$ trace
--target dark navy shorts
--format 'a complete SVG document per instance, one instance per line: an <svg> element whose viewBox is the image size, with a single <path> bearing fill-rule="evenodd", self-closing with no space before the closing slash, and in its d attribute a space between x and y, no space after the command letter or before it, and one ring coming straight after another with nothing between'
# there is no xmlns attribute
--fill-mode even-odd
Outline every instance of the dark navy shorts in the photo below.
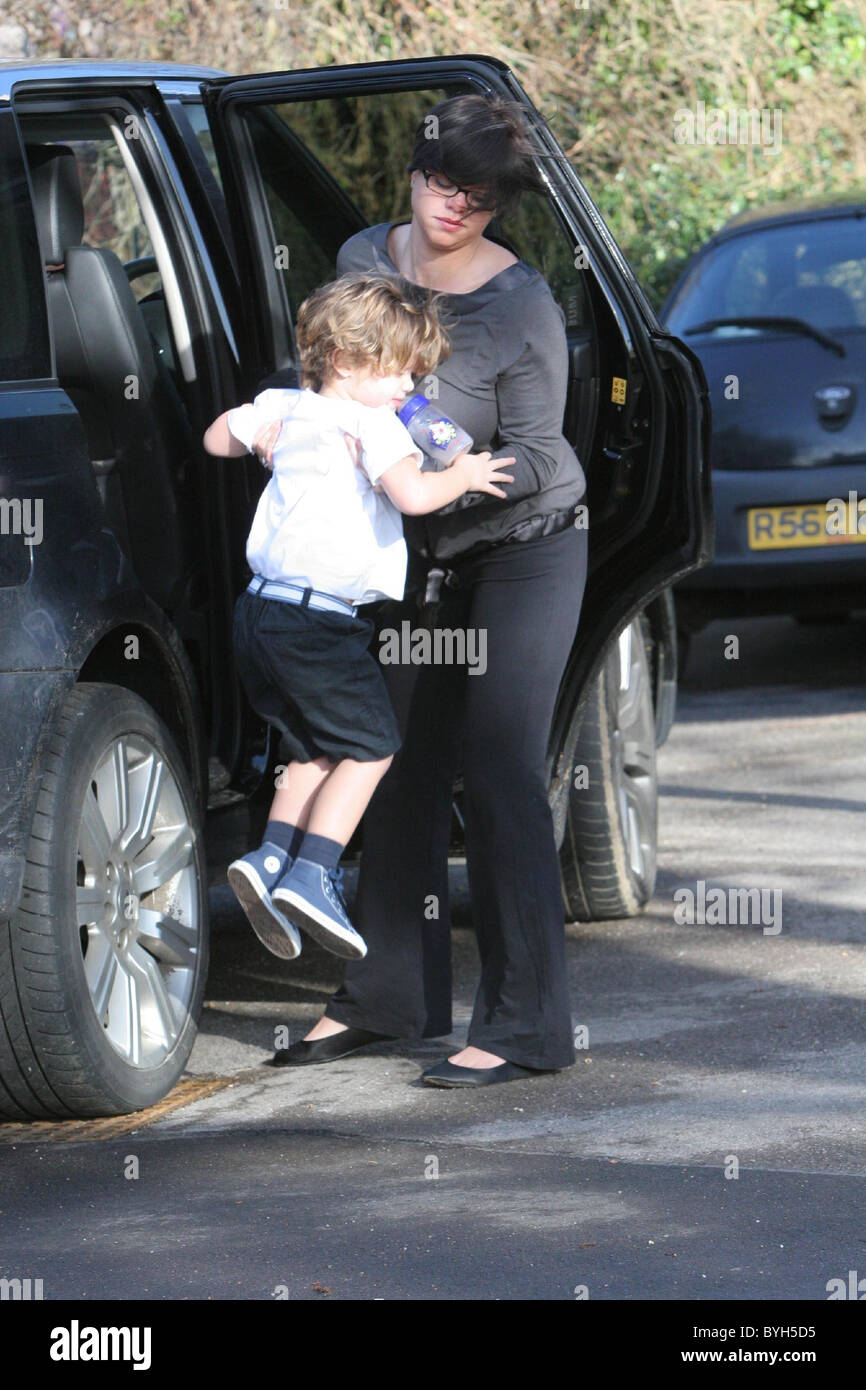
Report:
<svg viewBox="0 0 866 1390"><path fill-rule="evenodd" d="M238 673L253 709L282 734L291 761L308 762L323 755L333 761L349 758L360 761L375 761L391 755L400 747L401 740L396 719L379 662L369 649L376 625L370 619L328 610L312 609L276 599L257 596L244 589L234 604L233 637Z"/></svg>

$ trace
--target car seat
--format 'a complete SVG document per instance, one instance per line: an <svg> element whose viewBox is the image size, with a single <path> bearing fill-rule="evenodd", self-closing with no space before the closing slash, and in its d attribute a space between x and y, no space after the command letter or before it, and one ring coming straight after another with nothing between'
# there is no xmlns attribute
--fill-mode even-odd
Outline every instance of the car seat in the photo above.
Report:
<svg viewBox="0 0 866 1390"><path fill-rule="evenodd" d="M180 404L174 396L119 258L110 250L83 245L84 210L74 151L63 144L28 146L38 233L46 267L48 304L53 330L58 378L80 414L104 500L108 482L115 492L118 478L123 517L109 517L127 551L143 588L169 613L179 603L184 585L183 517L173 474L186 450L189 423L179 418Z"/></svg>
<svg viewBox="0 0 866 1390"><path fill-rule="evenodd" d="M857 319L854 304L848 295L840 288L826 285L790 286L775 297L768 312L773 315L801 318L812 326L823 329L856 325Z"/></svg>

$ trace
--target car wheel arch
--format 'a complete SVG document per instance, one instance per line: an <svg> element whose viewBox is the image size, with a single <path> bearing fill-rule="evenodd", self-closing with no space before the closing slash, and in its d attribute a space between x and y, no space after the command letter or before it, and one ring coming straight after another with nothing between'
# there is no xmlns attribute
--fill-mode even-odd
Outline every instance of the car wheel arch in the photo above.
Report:
<svg viewBox="0 0 866 1390"><path fill-rule="evenodd" d="M205 810L207 799L207 744L198 684L192 664L179 636L167 620L161 630L139 618L116 624L102 632L78 667L75 682L120 685L148 703L172 734L187 764L200 808Z"/></svg>

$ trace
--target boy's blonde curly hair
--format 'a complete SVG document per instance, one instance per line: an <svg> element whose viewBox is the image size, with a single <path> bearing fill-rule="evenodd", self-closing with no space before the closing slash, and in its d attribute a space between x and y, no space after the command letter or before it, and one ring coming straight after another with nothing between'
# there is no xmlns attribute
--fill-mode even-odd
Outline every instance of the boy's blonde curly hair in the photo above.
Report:
<svg viewBox="0 0 866 1390"><path fill-rule="evenodd" d="M369 368L384 375L410 370L414 376L427 374L450 353L451 344L438 307L441 295L419 287L413 290L395 276L369 272L351 272L315 290L299 307L296 325L302 384L317 391L334 377L334 355L339 352L351 368Z"/></svg>

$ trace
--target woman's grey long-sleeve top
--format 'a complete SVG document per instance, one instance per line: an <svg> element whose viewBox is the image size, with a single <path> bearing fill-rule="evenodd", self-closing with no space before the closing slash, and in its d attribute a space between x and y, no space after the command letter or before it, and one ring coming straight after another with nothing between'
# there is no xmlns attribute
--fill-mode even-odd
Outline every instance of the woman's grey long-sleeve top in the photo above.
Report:
<svg viewBox="0 0 866 1390"><path fill-rule="evenodd" d="M562 433L568 369L564 316L542 275L520 259L468 294L446 294L440 302L452 344L452 354L434 371L439 390L437 404L472 436L474 453L489 449L496 456L515 456L516 464L507 466L515 482L501 484L507 501L474 491L429 516L404 516L404 530L409 547L444 562L502 539L529 518L571 508L585 495L585 476L574 451ZM400 275L386 248L391 223L368 227L345 242L338 253L337 272L378 270L393 275Z"/></svg>

